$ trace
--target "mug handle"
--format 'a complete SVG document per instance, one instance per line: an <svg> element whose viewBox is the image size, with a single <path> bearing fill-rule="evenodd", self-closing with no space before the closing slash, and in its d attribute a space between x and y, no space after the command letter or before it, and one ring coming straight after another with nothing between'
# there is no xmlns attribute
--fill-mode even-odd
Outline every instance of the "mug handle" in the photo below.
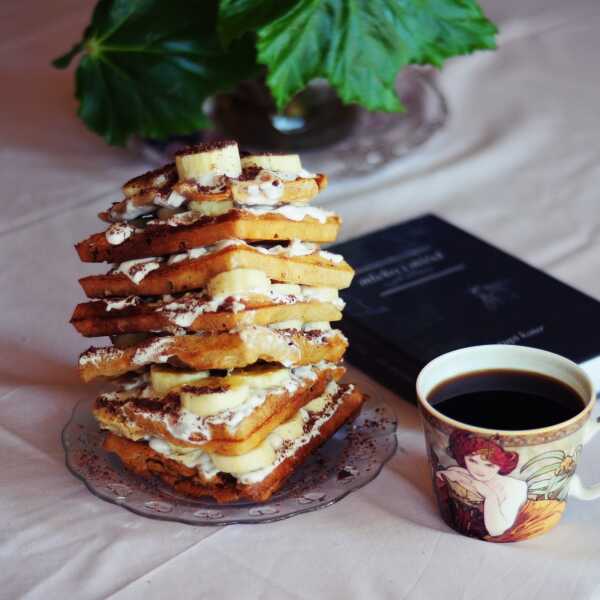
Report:
<svg viewBox="0 0 600 600"><path fill-rule="evenodd" d="M578 475L574 474L571 480L569 491L569 495L581 500L592 500L600 498L600 483L590 486L586 486ZM583 445L587 444L600 430L600 418L596 420L589 420L584 427L583 438Z"/></svg>

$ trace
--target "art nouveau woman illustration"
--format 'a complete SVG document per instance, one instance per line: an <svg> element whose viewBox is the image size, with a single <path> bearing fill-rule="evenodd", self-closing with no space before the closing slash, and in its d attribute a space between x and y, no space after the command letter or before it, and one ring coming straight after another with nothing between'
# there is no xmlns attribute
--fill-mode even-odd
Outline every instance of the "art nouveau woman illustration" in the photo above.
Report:
<svg viewBox="0 0 600 600"><path fill-rule="evenodd" d="M457 528L473 537L501 536L514 525L520 511L527 501L527 483L509 475L517 466L519 458L517 453L504 450L499 444L490 439L480 437L464 431L454 431L449 438L448 454L456 460L458 466L451 466L437 472L438 490L445 498L439 498L445 505L450 514L446 515Z"/></svg>

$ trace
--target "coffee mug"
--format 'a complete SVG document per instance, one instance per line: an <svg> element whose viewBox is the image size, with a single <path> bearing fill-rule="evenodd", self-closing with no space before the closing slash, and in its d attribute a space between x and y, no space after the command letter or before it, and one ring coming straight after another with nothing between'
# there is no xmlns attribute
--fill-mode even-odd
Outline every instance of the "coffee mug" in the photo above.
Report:
<svg viewBox="0 0 600 600"><path fill-rule="evenodd" d="M600 498L600 485L585 487L575 472L582 448L600 429L600 423L590 418L596 396L593 385L586 373L575 363L556 354L528 347L507 345L486 345L461 349L439 356L424 367L417 380L417 392L436 498L443 520L460 533L488 541L505 542L525 540L548 531L558 523L565 509L568 495L585 500ZM482 371L500 369L526 371L554 378L574 389L583 401L585 407L574 417L556 425L523 431L486 429L462 423L446 416L429 403L428 397L437 386L451 379Z"/></svg>

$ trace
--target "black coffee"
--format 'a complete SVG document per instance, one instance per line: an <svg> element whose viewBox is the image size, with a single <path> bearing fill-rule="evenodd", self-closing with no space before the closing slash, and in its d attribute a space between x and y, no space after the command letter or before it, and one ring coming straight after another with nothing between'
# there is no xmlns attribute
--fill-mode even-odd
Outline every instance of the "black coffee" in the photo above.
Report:
<svg viewBox="0 0 600 600"><path fill-rule="evenodd" d="M444 415L466 424L490 429L521 430L540 428L554 425L572 418L585 408L584 401L571 387L553 378L531 372L511 370L487 370L460 376L446 381L437 386L428 396L429 403Z"/></svg>

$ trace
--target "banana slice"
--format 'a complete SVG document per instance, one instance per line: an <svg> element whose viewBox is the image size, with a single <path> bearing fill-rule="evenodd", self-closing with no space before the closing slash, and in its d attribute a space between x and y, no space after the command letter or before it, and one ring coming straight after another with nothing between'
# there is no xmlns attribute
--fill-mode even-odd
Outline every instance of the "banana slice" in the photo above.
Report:
<svg viewBox="0 0 600 600"><path fill-rule="evenodd" d="M271 288L270 280L263 271L252 269L236 269L224 272L217 275L210 280L207 285L207 289L211 297L224 296L247 293L267 294Z"/></svg>
<svg viewBox="0 0 600 600"><path fill-rule="evenodd" d="M314 399L303 407L303 408L309 412L321 412L325 407L330 397L325 394Z"/></svg>
<svg viewBox="0 0 600 600"><path fill-rule="evenodd" d="M303 435L304 431L304 420L300 411L291 419L280 425L258 446L249 452L242 455L232 456L227 456L216 454L211 454L210 456L215 467L221 471L236 475L247 473L270 466L276 461L276 449L280 447L285 441L291 441Z"/></svg>
<svg viewBox="0 0 600 600"><path fill-rule="evenodd" d="M235 407L240 405L248 398L249 392L249 386L242 384L233 385L225 384L222 378L209 378L199 382L198 386L190 385L186 385L181 388L180 397L182 406L189 411L201 417L210 416Z"/></svg>
<svg viewBox="0 0 600 600"><path fill-rule="evenodd" d="M271 290L274 294L281 295L288 295L297 296L301 294L301 289L300 285L294 284L286 284L278 283L271 285Z"/></svg>
<svg viewBox="0 0 600 600"><path fill-rule="evenodd" d="M211 454L210 456L215 467L221 471L235 475L246 473L270 466L276 461L276 452L268 440L266 440L248 453L236 456L230 456L215 454Z"/></svg>
<svg viewBox="0 0 600 600"><path fill-rule="evenodd" d="M189 209L206 216L218 216L229 212L234 207L233 201L200 201L194 200L189 202Z"/></svg>
<svg viewBox="0 0 600 600"><path fill-rule="evenodd" d="M158 395L163 395L173 388L189 383L195 382L208 377L209 371L196 371L176 369L166 366L152 365L150 374L151 386Z"/></svg>
<svg viewBox="0 0 600 600"><path fill-rule="evenodd" d="M286 320L288 321L283 321L275 323L272 323L268 325L269 328L277 330L282 329L294 329L301 330L304 323L300 320Z"/></svg>
<svg viewBox="0 0 600 600"><path fill-rule="evenodd" d="M270 441L277 448L280 444L280 440L282 441L294 440L303 435L304 431L304 420L302 416L302 412L298 411L291 419L285 422L274 429L270 436L273 436Z"/></svg>
<svg viewBox="0 0 600 600"><path fill-rule="evenodd" d="M211 186L210 175L225 175L232 178L237 177L241 174L241 165L238 147L236 141L224 141L210 144L203 144L187 148L175 154L176 169L180 180L191 179L201 179L203 184Z"/></svg>
<svg viewBox="0 0 600 600"><path fill-rule="evenodd" d="M247 155L241 159L242 168L254 166L276 172L295 173L299 172L302 168L299 155L295 154L272 154L267 153L261 154Z"/></svg>
<svg viewBox="0 0 600 600"><path fill-rule="evenodd" d="M339 291L335 288L326 287L322 287L302 286L302 294L307 298L316 300L322 302L334 302L339 299Z"/></svg>
<svg viewBox="0 0 600 600"><path fill-rule="evenodd" d="M229 382L245 384L252 388L266 388L285 385L291 378L291 373L289 369L268 365L264 365L241 371L238 373L234 372L228 379Z"/></svg>
<svg viewBox="0 0 600 600"><path fill-rule="evenodd" d="M327 331L331 330L331 326L329 322L322 321L320 322L312 322L306 323L302 326L304 331Z"/></svg>

